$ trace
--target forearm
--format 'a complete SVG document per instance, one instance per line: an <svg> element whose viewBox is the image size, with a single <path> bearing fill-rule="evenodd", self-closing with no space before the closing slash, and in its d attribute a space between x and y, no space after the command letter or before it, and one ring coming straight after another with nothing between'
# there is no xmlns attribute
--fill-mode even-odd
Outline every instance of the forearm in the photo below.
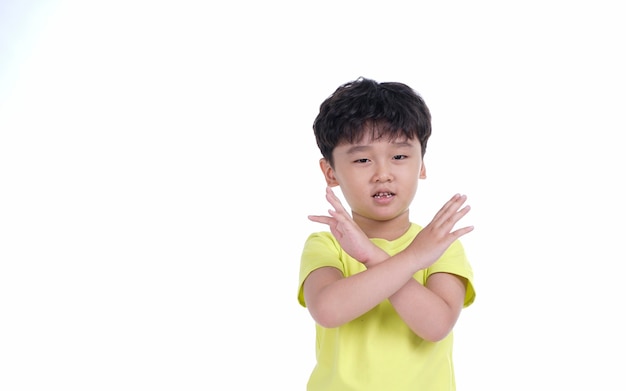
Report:
<svg viewBox="0 0 626 391"><path fill-rule="evenodd" d="M438 273L429 278L438 280L431 284L423 285L412 279L388 298L399 315L416 334L429 341L437 341L446 337L453 328L460 314L465 294L465 284L458 277L443 273Z"/></svg>
<svg viewBox="0 0 626 391"><path fill-rule="evenodd" d="M399 254L362 272L346 278L339 278L327 284L322 283L323 287L312 294L307 298L309 309L318 323L325 327L338 327L364 314L396 292L411 280L416 271L416 262L404 255Z"/></svg>

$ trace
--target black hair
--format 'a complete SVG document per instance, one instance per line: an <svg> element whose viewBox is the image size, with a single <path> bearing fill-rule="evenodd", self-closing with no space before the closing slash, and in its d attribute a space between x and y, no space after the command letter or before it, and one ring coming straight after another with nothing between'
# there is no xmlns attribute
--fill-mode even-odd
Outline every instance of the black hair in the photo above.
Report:
<svg viewBox="0 0 626 391"><path fill-rule="evenodd" d="M387 136L390 140L403 136L409 139L418 139L421 145L422 157L425 153L427 142L431 134L431 117L430 112L421 96L408 86L402 83L394 82L387 82L379 83L370 79L361 77L355 80L342 85L320 105L320 110L313 124L313 128L317 143L323 157L333 166L332 152L339 143L359 141L364 135L366 131L371 131L371 137L375 139Z"/></svg>

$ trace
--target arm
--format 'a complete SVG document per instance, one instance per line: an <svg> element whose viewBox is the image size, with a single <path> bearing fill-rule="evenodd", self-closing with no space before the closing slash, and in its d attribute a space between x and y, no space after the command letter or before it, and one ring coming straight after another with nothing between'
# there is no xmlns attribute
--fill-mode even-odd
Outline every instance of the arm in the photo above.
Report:
<svg viewBox="0 0 626 391"><path fill-rule="evenodd" d="M311 273L304 283L304 294L310 313L317 323L325 327L336 327L352 320L368 311L388 297L407 324L419 335L431 340L445 336L458 317L459 308L455 311L458 296L463 303L465 286L456 277L442 273L431 276L425 288L413 279L414 273L434 263L455 239L471 231L472 226L450 232L455 223L470 210L467 206L459 210L466 198L461 196L454 196L437 214L431 223L422 230L406 250L390 257L368 239L329 190L326 197L335 209L329 211L330 216L310 216L310 220L330 225L330 229L345 251L368 267L364 272L345 278L339 270L329 267L318 269Z"/></svg>
<svg viewBox="0 0 626 391"><path fill-rule="evenodd" d="M331 267L323 267L312 272L304 283L304 293L308 308L316 323L328 328L337 327L354 319L372 309L387 297L400 316L416 334L429 341L437 341L445 338L452 329L460 314L465 296L466 282L457 276L445 273L436 273L428 279L425 287L412 278L413 273L402 267L406 262L394 260L385 262L379 266L350 277L344 278L338 269ZM383 284L377 283L384 280Z"/></svg>
<svg viewBox="0 0 626 391"><path fill-rule="evenodd" d="M437 341L446 337L454 326L463 307L467 281L456 275L445 273L435 273L428 278L425 287L414 280L408 281L402 288L388 298L399 315L416 334L429 341Z"/></svg>
<svg viewBox="0 0 626 391"><path fill-rule="evenodd" d="M312 271L304 282L304 295L307 306L312 316L317 323L328 328L337 327L352 320L365 313L396 292L410 280L417 269L415 263L405 255L399 254L374 267L357 274L344 278L340 270L333 267L323 267Z"/></svg>

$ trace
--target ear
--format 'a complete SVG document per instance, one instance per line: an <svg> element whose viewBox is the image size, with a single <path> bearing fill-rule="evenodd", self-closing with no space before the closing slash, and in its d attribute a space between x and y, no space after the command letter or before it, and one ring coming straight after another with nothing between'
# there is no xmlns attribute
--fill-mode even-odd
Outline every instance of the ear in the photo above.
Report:
<svg viewBox="0 0 626 391"><path fill-rule="evenodd" d="M422 161L421 169L420 167L419 179L425 179L427 178L426 173L426 168L423 162Z"/></svg>
<svg viewBox="0 0 626 391"><path fill-rule="evenodd" d="M323 158L319 160L320 167L324 175L327 185L331 187L337 186L338 184L337 180L335 176L334 170L331 166L329 162L324 158Z"/></svg>

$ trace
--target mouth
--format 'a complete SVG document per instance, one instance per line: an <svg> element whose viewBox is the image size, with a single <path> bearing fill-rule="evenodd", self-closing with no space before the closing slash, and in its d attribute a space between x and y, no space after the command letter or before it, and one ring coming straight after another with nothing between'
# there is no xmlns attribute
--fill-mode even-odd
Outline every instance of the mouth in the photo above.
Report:
<svg viewBox="0 0 626 391"><path fill-rule="evenodd" d="M395 193L389 192L378 192L373 195L373 198L380 199L389 198L395 196Z"/></svg>

